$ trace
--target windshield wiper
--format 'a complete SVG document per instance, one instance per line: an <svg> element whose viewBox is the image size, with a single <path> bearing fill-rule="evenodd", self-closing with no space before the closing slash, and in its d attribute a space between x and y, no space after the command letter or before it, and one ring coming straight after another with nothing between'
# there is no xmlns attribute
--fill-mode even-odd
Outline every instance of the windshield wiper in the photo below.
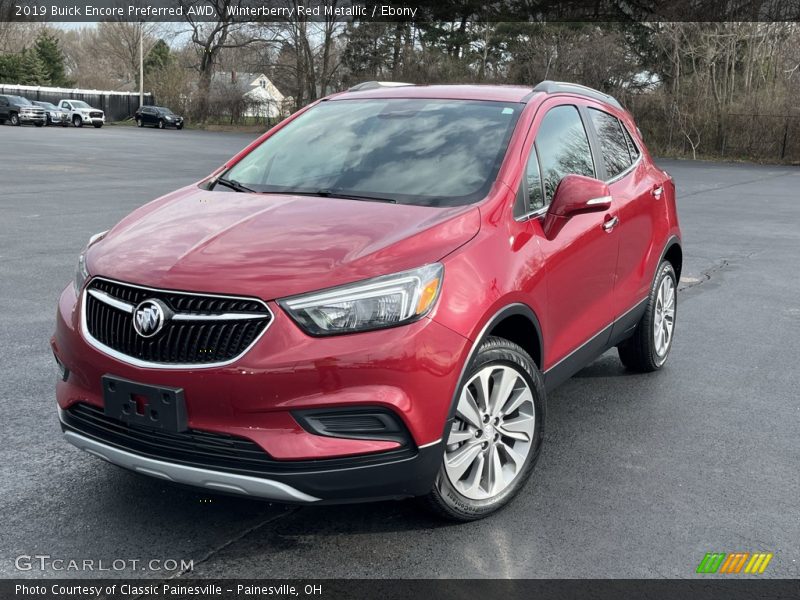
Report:
<svg viewBox="0 0 800 600"><path fill-rule="evenodd" d="M220 177L215 180L215 185L219 184L232 189L237 192L248 193L254 193L255 191L243 185L237 181L228 179L224 177Z"/></svg>
<svg viewBox="0 0 800 600"><path fill-rule="evenodd" d="M396 204L396 200L391 198L363 195L344 193L331 189L322 189L314 193L309 193L306 195L312 195L324 197L333 197L337 198L357 200L378 202L391 203Z"/></svg>

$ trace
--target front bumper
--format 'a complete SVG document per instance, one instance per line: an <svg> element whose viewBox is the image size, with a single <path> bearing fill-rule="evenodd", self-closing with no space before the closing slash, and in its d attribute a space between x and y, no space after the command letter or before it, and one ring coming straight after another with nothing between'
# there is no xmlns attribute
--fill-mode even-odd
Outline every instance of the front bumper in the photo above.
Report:
<svg viewBox="0 0 800 600"><path fill-rule="evenodd" d="M63 427L71 443L126 468L165 479L212 489L293 502L337 502L407 497L424 494L430 489L441 460L441 440L457 380L469 350L468 340L429 319L393 329L331 338L312 338L304 334L276 304L269 303L275 317L268 331L245 355L231 365L183 370L136 367L103 353L85 340L80 328L80 306L70 285L61 295L52 350L69 371L68 379L57 383L57 396ZM203 463L113 439L69 421L70 408L82 403L103 410L101 377L108 374L146 384L184 389L189 430L233 436L254 442L272 462L256 468ZM411 439L407 445L387 440L340 438L314 434L304 429L292 413L300 409L378 407L390 410L401 419ZM282 485L304 494L294 498Z"/></svg>
<svg viewBox="0 0 800 600"><path fill-rule="evenodd" d="M19 118L21 123L46 123L46 116L44 115L35 114L19 113Z"/></svg>

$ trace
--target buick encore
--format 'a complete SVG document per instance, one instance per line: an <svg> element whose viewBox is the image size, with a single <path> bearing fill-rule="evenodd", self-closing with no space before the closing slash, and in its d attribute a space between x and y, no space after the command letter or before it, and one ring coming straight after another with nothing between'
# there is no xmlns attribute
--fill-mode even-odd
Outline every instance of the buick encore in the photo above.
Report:
<svg viewBox="0 0 800 600"><path fill-rule="evenodd" d="M480 519L505 505L528 480L542 448L547 392L613 346L627 369L643 372L662 368L673 344L682 253L673 180L654 164L631 117L614 98L582 86L546 81L534 87L385 85L374 81L315 102L277 125L205 179L142 206L106 232L93 236L79 258L75 280L61 293L52 348L61 374L56 386L60 420L68 443L131 471L212 491L293 503L317 504L420 497L444 516L458 520Z"/></svg>

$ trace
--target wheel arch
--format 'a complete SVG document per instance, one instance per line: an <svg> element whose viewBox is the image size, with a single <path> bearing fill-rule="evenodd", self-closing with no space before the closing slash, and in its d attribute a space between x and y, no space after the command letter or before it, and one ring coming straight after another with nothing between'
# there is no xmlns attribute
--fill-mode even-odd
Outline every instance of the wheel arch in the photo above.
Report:
<svg viewBox="0 0 800 600"><path fill-rule="evenodd" d="M661 257L655 269L658 270L658 266L665 260L669 261L672 265L675 272L677 281L680 281L682 267L683 257L681 242L677 236L672 236L668 241L661 255Z"/></svg>
<svg viewBox="0 0 800 600"><path fill-rule="evenodd" d="M454 417L459 392L469 371L469 368L478 349L487 338L493 336L502 337L519 345L529 353L536 366L541 370L543 365L544 353L540 322L536 314L528 305L521 303L512 303L501 308L488 319L474 340L463 366L451 399L451 404L445 424L443 435ZM526 341L523 337L528 333L535 333L535 339ZM519 343L520 338L525 343Z"/></svg>

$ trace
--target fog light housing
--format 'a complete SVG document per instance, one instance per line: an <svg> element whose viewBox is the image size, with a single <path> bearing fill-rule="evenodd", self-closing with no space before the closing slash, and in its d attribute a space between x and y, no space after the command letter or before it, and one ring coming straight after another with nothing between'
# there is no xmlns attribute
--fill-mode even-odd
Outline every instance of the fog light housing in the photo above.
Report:
<svg viewBox="0 0 800 600"><path fill-rule="evenodd" d="M405 447L411 445L411 437L406 427L397 415L388 409L377 407L364 407L360 408L328 408L297 411L291 413L302 427L311 433L328 437L389 441L394 441Z"/></svg>
<svg viewBox="0 0 800 600"><path fill-rule="evenodd" d="M63 362L61 362L57 355L54 352L54 358L56 362L59 374L62 381L67 381L69 374L69 369L65 366Z"/></svg>

